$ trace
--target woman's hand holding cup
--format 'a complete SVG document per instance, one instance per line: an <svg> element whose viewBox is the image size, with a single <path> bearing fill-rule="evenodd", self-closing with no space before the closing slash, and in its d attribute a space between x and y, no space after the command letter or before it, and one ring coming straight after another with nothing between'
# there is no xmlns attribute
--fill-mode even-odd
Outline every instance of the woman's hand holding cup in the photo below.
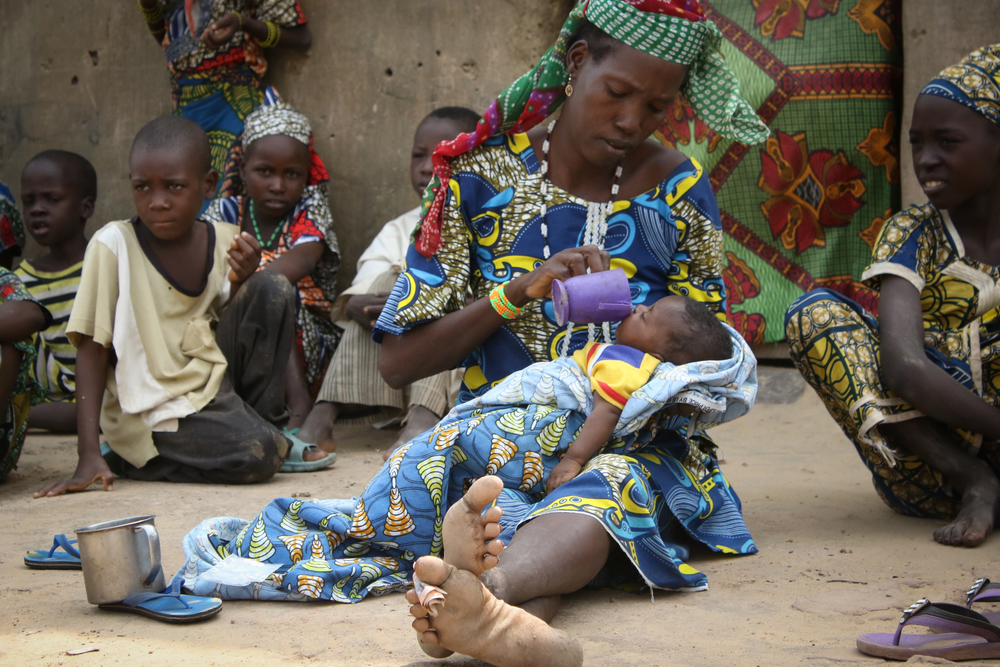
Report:
<svg viewBox="0 0 1000 667"><path fill-rule="evenodd" d="M586 274L588 267L592 273L609 270L610 266L610 256L608 252L592 245L566 249L555 254L539 267L512 280L504 289L507 298L516 306L521 307L533 300L550 297L552 281L557 279L563 281L574 276Z"/></svg>

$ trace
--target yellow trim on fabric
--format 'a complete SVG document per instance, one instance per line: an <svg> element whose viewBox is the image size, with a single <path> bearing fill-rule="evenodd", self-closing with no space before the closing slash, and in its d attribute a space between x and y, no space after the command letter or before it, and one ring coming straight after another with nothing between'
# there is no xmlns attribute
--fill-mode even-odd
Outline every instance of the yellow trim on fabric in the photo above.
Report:
<svg viewBox="0 0 1000 667"><path fill-rule="evenodd" d="M487 380L480 366L475 365L467 368L466 369L463 379L466 386L470 391L475 391L487 383Z"/></svg>
<svg viewBox="0 0 1000 667"><path fill-rule="evenodd" d="M400 275L408 282L408 289L407 296L400 300L397 308L400 310L407 308L413 301L417 293L417 288L416 283L412 275L408 273L404 273Z"/></svg>
<svg viewBox="0 0 1000 667"><path fill-rule="evenodd" d="M610 260L610 269L615 269L620 268L624 270L627 278L632 278L637 272L637 268L634 263L620 257L612 257Z"/></svg>
<svg viewBox="0 0 1000 667"><path fill-rule="evenodd" d="M508 145L511 151L516 154L519 155L531 147L530 139L526 133L516 133L514 134L508 135Z"/></svg>
<svg viewBox="0 0 1000 667"><path fill-rule="evenodd" d="M703 176L704 170L701 164L695 158L689 157L696 170L695 174L684 179L678 183L675 189L676 193L666 193L665 200L668 205L672 207L676 202L684 198L686 194Z"/></svg>

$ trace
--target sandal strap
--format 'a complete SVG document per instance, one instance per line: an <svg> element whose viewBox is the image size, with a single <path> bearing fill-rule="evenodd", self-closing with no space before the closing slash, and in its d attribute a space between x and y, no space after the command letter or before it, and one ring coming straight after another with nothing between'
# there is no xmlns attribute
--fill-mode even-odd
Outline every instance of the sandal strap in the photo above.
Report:
<svg viewBox="0 0 1000 667"><path fill-rule="evenodd" d="M54 535L53 547L50 550L48 556L52 557L57 548L62 548L66 553L75 558L80 558L80 555L77 549L72 546L78 540L68 540L65 534Z"/></svg>
<svg viewBox="0 0 1000 667"><path fill-rule="evenodd" d="M993 583L987 578L978 578L967 592L967 598L966 607L971 609L972 604L978 602L996 602L1000 601L1000 583Z"/></svg>
<svg viewBox="0 0 1000 667"><path fill-rule="evenodd" d="M175 598L186 608L190 609L191 605L184 600L184 595L181 594L181 580L174 581L165 589L161 592L146 592L134 594L124 599L121 603L127 606L134 607L144 602L154 599L165 597L170 597Z"/></svg>
<svg viewBox="0 0 1000 667"><path fill-rule="evenodd" d="M902 629L908 625L919 625L947 632L954 632L979 636L990 642L1000 642L1000 629L992 624L982 615L959 605L944 603L932 603L922 598L905 610L894 635L893 644L899 646Z"/></svg>

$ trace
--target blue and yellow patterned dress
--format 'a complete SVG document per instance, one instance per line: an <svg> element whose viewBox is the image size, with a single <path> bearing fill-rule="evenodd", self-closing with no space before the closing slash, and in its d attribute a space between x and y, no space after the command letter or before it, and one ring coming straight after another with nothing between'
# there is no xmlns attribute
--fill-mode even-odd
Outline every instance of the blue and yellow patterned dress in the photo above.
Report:
<svg viewBox="0 0 1000 667"><path fill-rule="evenodd" d="M427 260L411 246L407 256L407 270L401 274L375 328L374 338L379 341L383 333L396 334L464 307L467 287L475 299L487 298L494 287L542 264L544 242L541 230L540 168L526 133L491 138L478 149L454 159L442 227L443 247ZM604 246L611 256L611 268L623 268L630 282L633 303L650 305L669 294L681 294L701 302L724 318L725 292L721 275L722 235L719 211L707 177L696 162L686 160L655 188L631 200L617 201L610 217ZM490 337L468 358L460 402L483 393L509 374L536 362L556 358L566 329L557 327L550 299L529 303L522 314ZM582 245L586 215L586 202L550 184L548 197L549 245L552 253ZM588 337L587 325L574 330L569 352L582 348Z"/></svg>
<svg viewBox="0 0 1000 667"><path fill-rule="evenodd" d="M297 0L157 0L164 17L165 33L161 45L165 53L169 72L174 113L197 122L207 133L210 141L213 167L220 175L219 192L229 193L234 175L231 152L242 131L244 120L265 99L259 83L268 68L263 50L254 38L239 29L228 43L215 50L200 39L207 27L230 13L246 13L258 20L272 22L283 28L294 28L306 23L306 16Z"/></svg>
<svg viewBox="0 0 1000 667"><path fill-rule="evenodd" d="M613 560L632 562L633 567L608 566L597 579L600 584L643 584L662 589L703 590L708 577L685 562L693 542L728 555L758 551L742 518L740 501L720 470L711 441L701 436L688 441L678 429L688 420L653 411L613 440L577 477L546 496L544 482L586 420L586 409L554 398L561 380L524 382L531 364L553 360L565 329L556 326L550 300L535 303L489 339L469 357L460 405L435 427L397 450L359 497L351 501L276 500L251 522L225 518L207 520L184 540L189 563L179 575L198 594L232 598L360 600L367 595L401 590L409 581L415 558L441 554L442 517L474 480L488 473L500 476L506 486L498 502L504 509L501 538L507 544L520 523L551 512L584 513L601 522L620 549ZM539 166L525 134L498 137L454 161L441 250L428 261L410 247L407 263L378 322L376 334L396 333L464 307L467 290L483 299L495 285L541 264L543 241L539 226ZM682 294L704 302L717 313L724 313L725 296L721 273L721 222L708 179L696 162L685 161L655 188L631 200L616 202L605 243L613 267L627 271L635 304L651 304L667 294ZM550 187L548 222L551 252L580 245L586 218L586 202ZM213 584L205 568L229 552L264 561L278 568L268 579L241 587ZM728 362L726 386L755 387L754 359L748 348ZM570 394L590 393L590 385L573 360L561 359L583 379ZM587 343L587 326L574 330L571 352ZM752 404L752 392L740 400Z"/></svg>
<svg viewBox="0 0 1000 667"><path fill-rule="evenodd" d="M893 450L878 429L880 423L893 423L924 416L882 385L878 323L874 316L852 301L829 290L817 290L804 295L789 308L785 329L793 361L854 445L873 476L874 487L882 499L896 511L911 516L953 519L961 508L961 493L947 485L942 475L913 455ZM882 276L893 275L910 282L920 292L926 356L961 384L993 406L1000 405L1000 269L966 257L963 242L946 212L927 204L907 208L887 221L877 239L871 263L862 278L877 291ZM970 452L979 456L1000 473L1000 450L995 443L982 443L982 435L958 432Z"/></svg>

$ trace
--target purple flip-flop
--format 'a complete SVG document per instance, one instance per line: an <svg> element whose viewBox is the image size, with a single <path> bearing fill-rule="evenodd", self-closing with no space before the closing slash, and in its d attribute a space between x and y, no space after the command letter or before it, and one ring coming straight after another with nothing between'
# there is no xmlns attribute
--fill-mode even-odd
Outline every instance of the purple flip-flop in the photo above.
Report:
<svg viewBox="0 0 1000 667"><path fill-rule="evenodd" d="M869 655L898 660L906 660L915 655L931 656L953 661L1000 659L1000 629L979 613L958 605L943 603L931 603L924 598L906 609L894 633L869 633L857 637L857 646L860 651ZM910 625L920 625L934 630L938 634L916 635L902 635L903 628Z"/></svg>
<svg viewBox="0 0 1000 667"><path fill-rule="evenodd" d="M995 602L1000 603L1000 583L991 582L989 578L978 578L966 594L967 596L966 608L971 609L974 603L985 602ZM993 612L980 612L992 625L1000 625L1000 611Z"/></svg>

